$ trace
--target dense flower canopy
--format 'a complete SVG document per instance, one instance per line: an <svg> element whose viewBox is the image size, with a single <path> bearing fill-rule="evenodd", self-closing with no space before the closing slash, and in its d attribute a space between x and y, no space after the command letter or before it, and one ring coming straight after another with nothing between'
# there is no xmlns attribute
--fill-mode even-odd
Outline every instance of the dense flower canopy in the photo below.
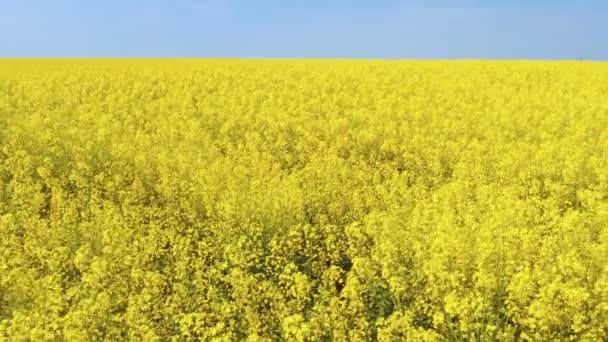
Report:
<svg viewBox="0 0 608 342"><path fill-rule="evenodd" d="M608 64L579 62L466 62L254 60L5 60L0 63L0 340L158 340L344 341L447 340L600 340L608 335Z"/></svg>

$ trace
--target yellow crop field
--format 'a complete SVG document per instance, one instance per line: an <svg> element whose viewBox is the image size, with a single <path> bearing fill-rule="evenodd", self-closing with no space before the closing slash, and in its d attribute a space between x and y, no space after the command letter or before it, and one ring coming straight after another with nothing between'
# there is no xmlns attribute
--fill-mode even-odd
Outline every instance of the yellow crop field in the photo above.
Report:
<svg viewBox="0 0 608 342"><path fill-rule="evenodd" d="M455 61L99 59L12 60L0 60L0 341L576 341L608 340L608 62Z"/></svg>

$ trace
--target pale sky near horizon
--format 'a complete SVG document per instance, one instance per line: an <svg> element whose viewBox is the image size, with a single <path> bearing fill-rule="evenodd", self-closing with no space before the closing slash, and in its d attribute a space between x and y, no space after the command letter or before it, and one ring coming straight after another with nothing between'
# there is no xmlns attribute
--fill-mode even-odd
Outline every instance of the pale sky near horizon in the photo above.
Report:
<svg viewBox="0 0 608 342"><path fill-rule="evenodd" d="M464 0L460 1L434 0L321 1L233 0L0 0L0 57L183 57L332 58L437 59L569 59L608 60L608 1L584 0L577 1L543 0Z"/></svg>

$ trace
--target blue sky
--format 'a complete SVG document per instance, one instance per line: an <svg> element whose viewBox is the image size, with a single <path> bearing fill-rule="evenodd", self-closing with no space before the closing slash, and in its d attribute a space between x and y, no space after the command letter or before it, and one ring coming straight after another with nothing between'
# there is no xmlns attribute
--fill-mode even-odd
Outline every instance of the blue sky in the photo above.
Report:
<svg viewBox="0 0 608 342"><path fill-rule="evenodd" d="M608 60L608 0L464 0L460 1L436 0L359 0L256 0L0 0L0 56L10 57L274 57L429 59L569 59Z"/></svg>

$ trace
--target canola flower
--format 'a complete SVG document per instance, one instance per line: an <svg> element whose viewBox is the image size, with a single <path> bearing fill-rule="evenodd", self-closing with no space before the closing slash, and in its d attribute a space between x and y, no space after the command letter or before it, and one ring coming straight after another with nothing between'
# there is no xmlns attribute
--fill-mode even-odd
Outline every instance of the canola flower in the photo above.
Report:
<svg viewBox="0 0 608 342"><path fill-rule="evenodd" d="M605 341L608 337L608 64L585 62L522 62L233 60L0 60L0 341L240 341Z"/></svg>

